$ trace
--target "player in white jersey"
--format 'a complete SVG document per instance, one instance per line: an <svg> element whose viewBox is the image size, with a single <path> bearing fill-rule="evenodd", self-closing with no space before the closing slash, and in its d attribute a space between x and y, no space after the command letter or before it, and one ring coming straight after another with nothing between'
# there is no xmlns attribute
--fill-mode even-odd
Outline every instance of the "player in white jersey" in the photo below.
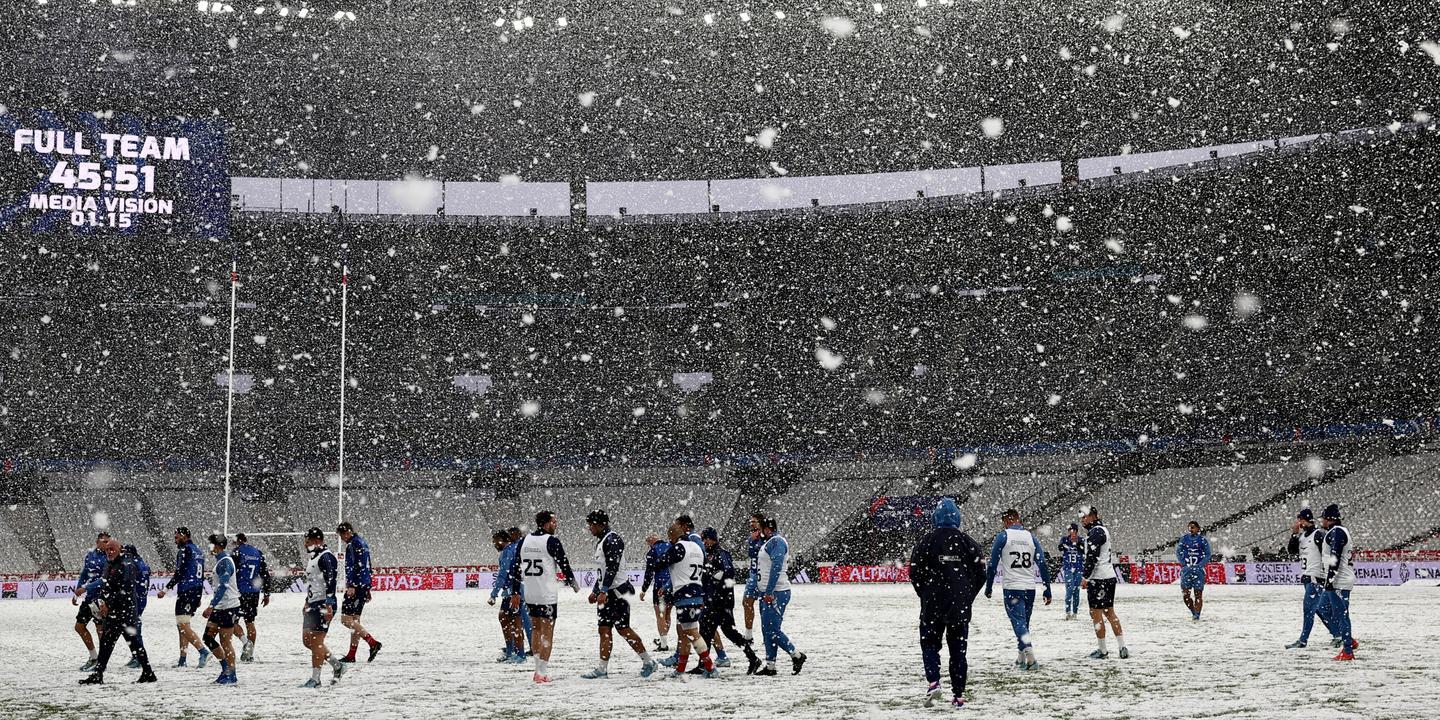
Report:
<svg viewBox="0 0 1440 720"><path fill-rule="evenodd" d="M714 677L716 673L710 653L710 642L701 635L700 626L704 600L703 579L704 551L691 530L688 516L682 516L670 524L668 534L671 544L659 561L668 567L671 581L672 599L676 614L677 636L677 656L673 677L683 676L692 648L698 655L698 662L705 677Z"/></svg>
<svg viewBox="0 0 1440 720"><path fill-rule="evenodd" d="M1322 560L1325 576L1322 581L1326 590L1332 629L1341 637L1340 653L1332 659L1339 661L1352 661L1358 644L1353 638L1350 615L1350 596L1356 580L1353 564L1353 545L1348 529L1344 526L1339 506L1331 503L1322 513L1322 526L1325 530Z"/></svg>
<svg viewBox="0 0 1440 720"><path fill-rule="evenodd" d="M613 644L613 635L618 633L642 660L641 677L649 677L655 670L657 665L646 650L644 642L630 625L631 601L637 593L622 567L625 545L620 535L611 529L607 511L594 509L586 518L587 528L597 540L594 556L599 569L596 580L588 599L590 603L597 606L597 618L600 641L598 667L582 675L584 679L600 679L608 677L608 670Z"/></svg>
<svg viewBox="0 0 1440 720"><path fill-rule="evenodd" d="M212 534L209 538L211 552L216 558L214 574L215 587L211 602L202 615L208 621L202 640L213 656L220 661L221 671L214 683L219 684L234 684L236 680L235 671L236 657L233 646L233 639L239 628L238 619L240 600L236 565L233 558L225 552L229 541L224 535Z"/></svg>
<svg viewBox="0 0 1440 720"><path fill-rule="evenodd" d="M509 581L512 607L518 609L523 601L529 612L533 624L532 643L535 659L535 669L532 679L537 684L549 683L548 666L553 645L554 626L557 616L559 584L557 574L563 575L566 583L577 594L580 588L566 556L562 542L554 535L559 525L554 512L540 511L535 518L537 529L523 539L515 562L511 566Z"/></svg>
<svg viewBox="0 0 1440 720"><path fill-rule="evenodd" d="M1114 566L1110 532L1098 515L1098 509L1091 506L1082 517L1082 524L1087 530L1082 586L1087 593L1087 602L1094 627L1098 648L1088 656L1094 659L1106 659L1108 655L1105 622L1109 622L1119 649L1120 659L1128 658L1129 654L1120 621L1114 610L1115 594L1118 582Z"/></svg>
<svg viewBox="0 0 1440 720"><path fill-rule="evenodd" d="M327 663L332 667L332 685L340 679L344 672L345 666L331 654L325 642L329 627L337 608L336 592L338 563L334 554L326 547L323 532L317 527L312 527L306 532L304 543L309 558L306 573L306 596L303 608L303 644L311 653L312 676L302 687L307 688L321 688L321 673L323 665Z"/></svg>
<svg viewBox="0 0 1440 720"><path fill-rule="evenodd" d="M1290 555L1300 557L1303 564L1302 575L1304 594L1302 609L1302 630L1298 640L1287 645L1287 649L1305 648L1317 616L1338 644L1338 639L1330 625L1328 598L1322 583L1326 575L1321 556L1325 533L1316 527L1312 510L1306 507L1300 511L1291 527L1292 534L1288 549Z"/></svg>
<svg viewBox="0 0 1440 720"><path fill-rule="evenodd" d="M997 569L1003 567L1002 585L1006 611L1017 639L1018 654L1016 666L1026 670L1036 670L1040 666L1034 654L1030 625L1034 605L1037 577L1045 583L1043 596L1046 606L1052 602L1051 580L1043 549L1033 534L1022 525L1019 510L1009 509L1002 514L1003 530L995 537L986 574L985 597L990 599Z"/></svg>

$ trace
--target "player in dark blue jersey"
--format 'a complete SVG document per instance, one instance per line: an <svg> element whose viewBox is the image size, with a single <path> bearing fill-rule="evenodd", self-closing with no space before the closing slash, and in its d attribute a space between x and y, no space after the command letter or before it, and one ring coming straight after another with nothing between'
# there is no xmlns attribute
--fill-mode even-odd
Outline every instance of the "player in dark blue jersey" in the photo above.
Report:
<svg viewBox="0 0 1440 720"><path fill-rule="evenodd" d="M74 630L81 637L90 657L79 670L88 672L95 669L98 655L96 645L88 626L93 623L99 633L101 621L93 615L92 606L98 598L101 577L108 562L105 554L102 549L111 537L104 531L98 533L94 547L88 551L82 560L81 571L76 583L72 605L78 605L79 609L75 619Z"/></svg>
<svg viewBox="0 0 1440 720"><path fill-rule="evenodd" d="M671 593L672 589L669 568L661 559L669 549L670 541L661 539L657 536L651 535L645 539L650 546L645 558L645 567L639 599L643 604L647 592L653 592L652 603L656 621L657 637L654 641L654 647L657 652L666 652L670 650L667 637L671 628L673 607Z"/></svg>
<svg viewBox="0 0 1440 720"><path fill-rule="evenodd" d="M1200 621L1204 600L1204 590L1206 582L1206 567L1211 557L1211 547L1209 542L1201 533L1201 525L1193 520L1188 523L1187 533L1179 538L1176 548L1176 557L1181 566L1181 584L1183 601L1192 614L1193 621Z"/></svg>
<svg viewBox="0 0 1440 720"><path fill-rule="evenodd" d="M134 545L124 545L124 553L133 563L137 572L135 579L136 609L135 629L138 636L143 632L143 623L141 617L148 603L149 585L152 570ZM142 664L137 656L132 651L132 657L126 668L141 668Z"/></svg>
<svg viewBox="0 0 1440 720"><path fill-rule="evenodd" d="M174 589L176 593L175 617L179 638L180 655L174 667L184 667L187 663L187 649L193 646L199 651L198 667L204 667L210 653L191 626L194 614L200 607L204 590L204 557L198 546L193 542L190 531L185 527L178 527L173 536L177 549L174 573L165 588L157 593L157 598L163 599L169 590Z"/></svg>
<svg viewBox="0 0 1440 720"><path fill-rule="evenodd" d="M248 537L243 533L237 533L235 546L231 553L237 566L237 584L239 589L240 605L238 614L245 624L244 642L239 660L243 662L251 662L257 637L255 622L260 607L269 605L270 597L269 591L271 576L262 550L248 543Z"/></svg>
<svg viewBox="0 0 1440 720"><path fill-rule="evenodd" d="M369 650L367 662L372 662L382 647L382 643L375 639L361 624L361 614L371 598L372 569L369 545L354 530L350 522L341 522L335 531L346 544L344 555L346 586L341 609L341 623L351 630L349 651L341 662L355 663L358 644L362 639L367 643Z"/></svg>
<svg viewBox="0 0 1440 720"><path fill-rule="evenodd" d="M1071 620L1078 617L1080 597L1080 584L1083 576L1084 562L1084 542L1080 539L1077 524L1071 522L1066 536L1061 539L1059 545L1059 555L1061 559L1061 571L1066 590L1065 601L1065 620Z"/></svg>

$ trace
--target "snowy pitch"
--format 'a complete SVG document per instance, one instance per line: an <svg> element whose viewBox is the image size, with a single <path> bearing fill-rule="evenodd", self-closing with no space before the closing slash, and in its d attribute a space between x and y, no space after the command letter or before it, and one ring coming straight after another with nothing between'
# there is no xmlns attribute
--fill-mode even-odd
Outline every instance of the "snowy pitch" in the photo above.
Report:
<svg viewBox="0 0 1440 720"><path fill-rule="evenodd" d="M577 676L592 666L597 648L593 610L577 594L563 596L550 687L531 685L531 668L492 663L503 641L483 593L401 592L378 594L365 613L366 624L386 645L374 665L357 664L336 687L302 690L309 666L300 641L300 596L281 593L261 614L257 662L240 666L238 687L212 686L217 669L171 669L177 649L169 600L151 601L145 633L161 682L148 686L131 685L139 671L122 668L129 654L118 647L103 689L81 689L83 648L71 629L75 609L66 601L19 601L0 604L0 716L7 718L94 717L302 718L708 718L712 717L905 718L952 711L919 708L923 687L916 633L916 600L908 586L796 586L786 626L792 639L811 657L800 677L791 677L782 652L780 678L745 677L741 668L715 680L638 678L639 663L627 648L616 652L607 681L586 681ZM1014 641L998 598L977 603L978 635L972 635L969 714L991 717L1099 717L1108 718L1245 717L1409 718L1435 713L1440 685L1440 588L1356 588L1352 607L1361 660L1336 664L1320 628L1306 651L1283 650L1298 633L1301 588L1212 587L1207 593L1206 620L1193 625L1174 586L1121 586L1118 606L1133 655L1129 660L1086 660L1095 643L1087 621L1064 622L1061 602L1037 608L1034 634L1043 669L1030 674L1013 669ZM655 634L649 606L637 607L636 626L647 641ZM349 639L336 622L331 648L343 653Z"/></svg>

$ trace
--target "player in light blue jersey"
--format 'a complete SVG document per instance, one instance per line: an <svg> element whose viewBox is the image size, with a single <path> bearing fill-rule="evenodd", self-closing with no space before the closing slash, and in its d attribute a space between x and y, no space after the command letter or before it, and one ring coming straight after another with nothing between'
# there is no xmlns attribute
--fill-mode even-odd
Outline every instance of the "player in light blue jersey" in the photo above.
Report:
<svg viewBox="0 0 1440 720"><path fill-rule="evenodd" d="M505 643L503 653L495 662L515 664L523 664L526 660L526 637L523 631L521 616L523 606L517 610L509 601L510 589L507 580L510 574L511 566L516 562L519 544L511 541L509 533L504 530L497 530L492 536L492 544L499 553L497 573L488 602L493 608L499 602L500 609L498 617Z"/></svg>
<svg viewBox="0 0 1440 720"><path fill-rule="evenodd" d="M1204 590L1206 583L1206 568L1211 556L1211 547L1209 542L1201 533L1201 525L1193 520L1188 523L1188 532L1179 538L1176 548L1176 557L1181 566L1181 580L1182 596L1185 604L1190 611L1194 621L1200 621L1204 600Z"/></svg>
<svg viewBox="0 0 1440 720"><path fill-rule="evenodd" d="M766 517L762 525L762 537L766 540L758 555L759 585L762 594L760 608L763 638L766 654L764 668L756 672L756 676L774 676L778 674L775 666L778 650L785 650L792 660L792 675L798 675L807 659L807 655L797 649L782 628L785 613L791 599L791 585L789 575L789 566L793 559L789 552L788 541L779 533L776 518Z"/></svg>

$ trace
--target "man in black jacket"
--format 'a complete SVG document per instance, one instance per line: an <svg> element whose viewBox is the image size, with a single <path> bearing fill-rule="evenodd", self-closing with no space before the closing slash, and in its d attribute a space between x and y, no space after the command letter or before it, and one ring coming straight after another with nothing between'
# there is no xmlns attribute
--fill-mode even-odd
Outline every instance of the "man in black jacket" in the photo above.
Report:
<svg viewBox="0 0 1440 720"><path fill-rule="evenodd" d="M761 668L762 662L754 650L752 644L736 627L734 615L735 596L734 591L736 576L731 553L720 544L718 532L715 528L707 527L701 533L706 555L702 570L702 584L705 599L701 618L701 635L708 640L714 640L718 649L720 632L744 652L748 662L747 673L752 675ZM717 660L717 666L728 666L728 657Z"/></svg>
<svg viewBox="0 0 1440 720"><path fill-rule="evenodd" d="M928 686L925 704L928 708L941 697L939 653L942 641L949 646L949 671L952 688L952 707L963 708L965 703L963 695L968 671L966 656L972 605L984 582L985 574L982 549L969 535L959 530L962 520L960 510L951 498L942 498L932 514L936 528L925 536L915 548L910 561L910 580L921 602L920 621L920 639Z"/></svg>
<svg viewBox="0 0 1440 720"><path fill-rule="evenodd" d="M96 603L95 615L102 623L99 654L94 672L79 682L86 685L103 684L103 676L117 640L124 635L132 653L143 669L138 683L156 682L138 627L139 620L136 593L139 571L133 559L123 552L123 547L118 540L110 537L103 548L108 561L103 573L99 599Z"/></svg>

